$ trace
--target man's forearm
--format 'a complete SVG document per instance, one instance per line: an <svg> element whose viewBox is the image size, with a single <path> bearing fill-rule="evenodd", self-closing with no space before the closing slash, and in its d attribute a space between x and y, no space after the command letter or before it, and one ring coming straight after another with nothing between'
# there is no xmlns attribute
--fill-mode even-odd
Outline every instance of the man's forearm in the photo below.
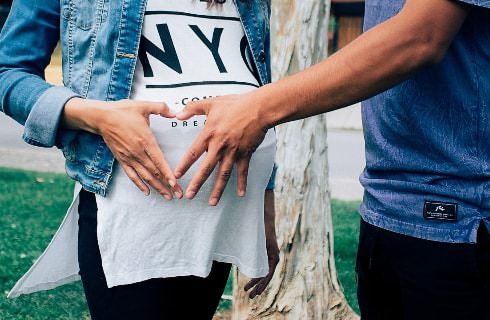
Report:
<svg viewBox="0 0 490 320"><path fill-rule="evenodd" d="M304 71L257 90L255 94L265 126L270 127L280 123L299 119L345 107L381 92L406 79L420 68L440 61L463 22L469 9L456 2L445 0L432 0L424 2L409 0L403 10L396 16L362 35L349 45L324 61Z"/></svg>

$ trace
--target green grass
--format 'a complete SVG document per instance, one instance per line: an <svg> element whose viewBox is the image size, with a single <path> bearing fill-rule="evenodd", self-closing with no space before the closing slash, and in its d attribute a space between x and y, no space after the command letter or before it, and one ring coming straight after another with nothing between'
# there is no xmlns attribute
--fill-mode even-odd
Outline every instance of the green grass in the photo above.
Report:
<svg viewBox="0 0 490 320"><path fill-rule="evenodd" d="M17 279L30 267L32 263L46 247L57 228L70 202L73 184L63 175L44 174L0 169L0 291L0 319L82 319L89 318L80 283L71 284L54 290L22 296L15 299L7 299L6 294L14 284Z"/></svg>
<svg viewBox="0 0 490 320"><path fill-rule="evenodd" d="M360 217L358 211L360 201L349 202L332 200L332 214L334 229L334 251L337 271L339 279L344 289L345 295L351 307L359 314L356 291L357 287L356 283L355 266L358 239Z"/></svg>
<svg viewBox="0 0 490 320"><path fill-rule="evenodd" d="M80 281L51 290L18 297L14 299L7 299L6 294L12 288L16 281L32 264L45 248L57 229L72 198L73 184L65 175L40 173L0 168L0 320L14 320L89 319L89 315ZM356 210L359 203L333 201L332 205L335 231L335 252L339 277L343 284L348 300L356 311L354 264L357 245L358 217ZM231 302L223 300L220 304L220 310L231 308ZM231 276L224 294L232 294Z"/></svg>

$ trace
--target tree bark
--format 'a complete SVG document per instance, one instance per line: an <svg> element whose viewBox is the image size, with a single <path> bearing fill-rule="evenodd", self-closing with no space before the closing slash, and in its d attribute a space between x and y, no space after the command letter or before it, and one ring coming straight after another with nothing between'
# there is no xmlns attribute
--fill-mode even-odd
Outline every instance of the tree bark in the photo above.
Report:
<svg viewBox="0 0 490 320"><path fill-rule="evenodd" d="M276 192L276 225L281 253L281 259L269 288L259 297L251 301L243 290L248 279L235 271L234 286L233 319L237 320L250 319L289 319L293 320L308 319L356 319L357 317L347 304L337 277L333 252L333 237L328 180L327 132L325 115L315 117L282 125L277 128L278 145L277 160L279 168ZM302 70L326 57L327 49L327 33L330 4L330 0L272 0L273 15L271 21L273 74L275 79Z"/></svg>

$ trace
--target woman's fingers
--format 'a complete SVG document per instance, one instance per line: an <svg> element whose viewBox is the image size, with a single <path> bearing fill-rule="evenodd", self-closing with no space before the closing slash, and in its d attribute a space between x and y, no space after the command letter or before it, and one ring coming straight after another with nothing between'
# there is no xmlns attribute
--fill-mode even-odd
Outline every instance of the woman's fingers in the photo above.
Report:
<svg viewBox="0 0 490 320"><path fill-rule="evenodd" d="M254 287L262 278L255 278L253 279L252 279L245 285L244 290L247 291Z"/></svg>
<svg viewBox="0 0 490 320"><path fill-rule="evenodd" d="M170 190L170 186L166 186L159 180L145 167L140 163L136 161L131 163L132 168L135 170L139 177L149 185L155 189L158 193L165 197L165 199L170 200L173 198L172 193Z"/></svg>
<svg viewBox="0 0 490 320"><path fill-rule="evenodd" d="M172 187L175 196L179 199L183 197L183 191L181 187L178 183L176 178L167 161L155 138L153 137L149 146L145 148L145 152L149 159L151 164L152 168L156 174L160 174L162 182L167 183Z"/></svg>
<svg viewBox="0 0 490 320"><path fill-rule="evenodd" d="M149 195L150 194L150 190L148 186L143 182L135 170L130 166L124 163L120 162L119 163L125 172L128 177L145 195Z"/></svg>
<svg viewBox="0 0 490 320"><path fill-rule="evenodd" d="M245 290L247 291L253 287L253 289L249 294L249 298L252 299L259 295L261 295L265 290L269 284L272 278L273 274L274 273L270 273L265 277L253 280L259 280ZM252 282L251 280L249 283Z"/></svg>
<svg viewBox="0 0 490 320"><path fill-rule="evenodd" d="M252 289L249 294L249 298L252 299L259 295L263 293L271 281L275 272L275 270L279 262L279 256L277 256L273 259L269 259L269 273L265 277L252 279L245 286L243 290L248 291Z"/></svg>
<svg viewBox="0 0 490 320"><path fill-rule="evenodd" d="M148 115L153 114L162 116L168 118L175 118L176 114L170 111L169 107L165 103L161 102L138 102L143 104L143 108L146 115Z"/></svg>
<svg viewBox="0 0 490 320"><path fill-rule="evenodd" d="M252 289L249 293L249 298L252 299L261 294L265 288L264 283L265 282L267 277L263 277L263 278L254 279L251 281L249 283L253 281L254 280L258 280L252 284L254 285L250 285L246 291Z"/></svg>

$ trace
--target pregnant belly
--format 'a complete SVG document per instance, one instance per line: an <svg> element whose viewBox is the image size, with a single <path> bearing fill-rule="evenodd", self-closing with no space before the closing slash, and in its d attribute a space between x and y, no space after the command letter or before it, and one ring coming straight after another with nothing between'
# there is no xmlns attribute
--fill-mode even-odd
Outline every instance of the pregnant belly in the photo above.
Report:
<svg viewBox="0 0 490 320"><path fill-rule="evenodd" d="M181 160L203 127L197 124L205 122L202 116L191 118L186 125L180 121L176 124L174 119L167 119L156 116L151 116L150 121L150 126L167 161L173 170ZM275 159L276 143L275 132L272 128L267 133L263 141L252 157L249 168L247 187L247 193L263 193L269 181ZM113 178L108 190L108 198L118 202L125 202L129 203L144 202L146 206L155 201L160 203L165 201L156 191L152 191L149 199L137 188L120 167L116 165L113 174ZM206 205L215 180L216 169L203 186L193 202L199 202ZM205 152L200 158L179 181L180 185L185 189L189 184L192 178L199 168L206 154ZM237 180L235 167L234 168L224 194L224 198L220 202L226 202L226 194L230 197L236 197L235 191ZM234 190L231 193L229 189Z"/></svg>
<svg viewBox="0 0 490 320"><path fill-rule="evenodd" d="M155 115L150 115L150 126L164 154L167 161L172 169L176 167L203 128L206 120L206 116L196 116L186 121L182 121L175 119L169 119ZM244 93L253 89L253 87L232 85L234 86L214 87L212 89L199 87L193 88L185 88L157 91L151 91L151 95L135 95L131 99L153 101L165 101L172 111L177 112L183 109L190 100L198 100L198 98L187 98L191 97L201 97L206 98L228 94L237 94ZM276 143L274 130L269 130L265 138L252 157L249 170L247 190L263 192L268 183L274 162ZM128 191L135 194L142 194L117 165L114 171L113 179L108 190L109 195L122 194ZM212 188L216 172L217 169L203 186L194 201L202 201L206 203ZM179 181L182 187L186 188L197 171L206 154L204 154ZM236 175L233 171L227 189L236 189ZM157 192L151 192L157 197ZM232 194L226 192L223 194Z"/></svg>
<svg viewBox="0 0 490 320"><path fill-rule="evenodd" d="M151 120L151 127L160 146L167 160L172 168L175 168L199 134L205 121L205 116L196 116L187 121L180 121L173 119L166 119L159 117L153 117ZM250 165L250 178L257 180L258 184L252 182L252 186L262 187L262 185L266 186L268 182L274 161L275 153L275 130L269 130L260 146L257 149L252 158ZM190 169L188 173L181 179L183 183L187 184L198 169L206 154L206 152ZM212 184L208 183L202 188L211 188ZM234 174L231 179L235 179Z"/></svg>

